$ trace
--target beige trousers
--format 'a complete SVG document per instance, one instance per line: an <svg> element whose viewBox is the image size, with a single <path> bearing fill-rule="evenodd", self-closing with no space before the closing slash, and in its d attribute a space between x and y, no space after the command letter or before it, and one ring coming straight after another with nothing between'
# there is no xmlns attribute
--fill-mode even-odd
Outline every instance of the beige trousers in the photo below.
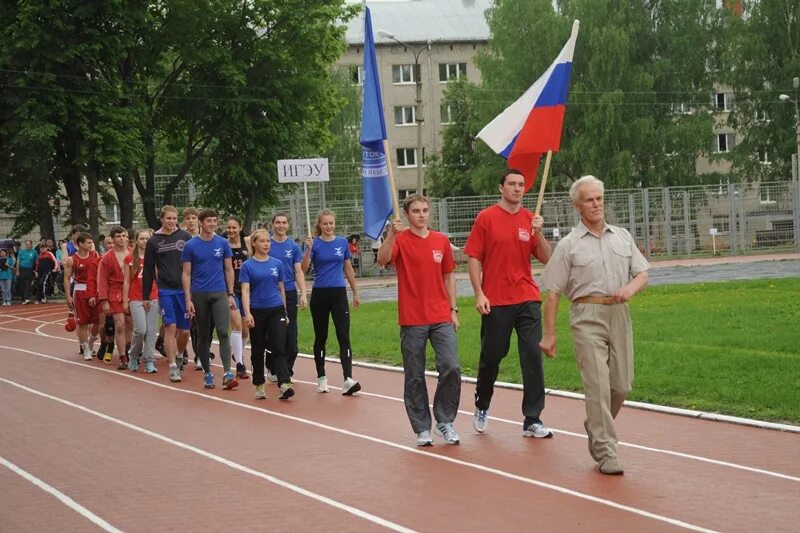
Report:
<svg viewBox="0 0 800 533"><path fill-rule="evenodd" d="M570 308L570 324L573 336L577 364L580 370L584 388L586 416L585 426L589 440L590 455L599 462L608 457L616 457L618 440L614 424L614 420L631 388L634 374L632 330L628 304L603 305L599 304L572 304Z"/></svg>

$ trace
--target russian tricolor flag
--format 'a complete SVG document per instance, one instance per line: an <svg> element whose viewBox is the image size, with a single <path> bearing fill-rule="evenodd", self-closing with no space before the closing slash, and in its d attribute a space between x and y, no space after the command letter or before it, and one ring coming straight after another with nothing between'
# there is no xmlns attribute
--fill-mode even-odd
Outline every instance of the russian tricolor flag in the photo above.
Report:
<svg viewBox="0 0 800 533"><path fill-rule="evenodd" d="M480 131L477 136L485 142L495 152L507 159L509 168L517 168L523 172L526 180L526 191L532 187L535 181L541 156L549 151L558 152L560 144L574 50L579 28L579 20L574 20L571 36L556 59L539 79L518 99Z"/></svg>

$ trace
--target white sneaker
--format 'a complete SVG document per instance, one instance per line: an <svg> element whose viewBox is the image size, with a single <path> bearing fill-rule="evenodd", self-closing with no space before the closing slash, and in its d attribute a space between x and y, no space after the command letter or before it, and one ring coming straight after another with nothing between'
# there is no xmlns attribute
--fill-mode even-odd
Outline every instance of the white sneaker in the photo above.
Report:
<svg viewBox="0 0 800 533"><path fill-rule="evenodd" d="M342 390L342 395L352 395L357 392L361 390L361 386L359 382L350 377L346 379L343 385Z"/></svg>
<svg viewBox="0 0 800 533"><path fill-rule="evenodd" d="M421 447L426 446L432 446L433 443L430 431L423 431L417 434L416 445Z"/></svg>
<svg viewBox="0 0 800 533"><path fill-rule="evenodd" d="M81 346L84 361L91 361L93 358L93 352L89 345L89 343L82 343Z"/></svg>
<svg viewBox="0 0 800 533"><path fill-rule="evenodd" d="M318 378L318 389L317 389L319 393L328 393L329 391L326 375Z"/></svg>
<svg viewBox="0 0 800 533"><path fill-rule="evenodd" d="M269 382L273 383L277 383L278 380L277 375L273 374L271 371L267 370L266 374L266 378Z"/></svg>
<svg viewBox="0 0 800 533"><path fill-rule="evenodd" d="M473 417L473 427L475 431L479 433L483 433L486 431L488 423L488 410L481 410L476 408Z"/></svg>
<svg viewBox="0 0 800 533"><path fill-rule="evenodd" d="M195 368L194 366L195 371L202 371L203 369L203 367L201 362L199 358L195 361Z"/></svg>
<svg viewBox="0 0 800 533"><path fill-rule="evenodd" d="M548 428L541 422L534 422L527 427L523 429L523 437L536 438L549 438L553 437L552 431Z"/></svg>
<svg viewBox="0 0 800 533"><path fill-rule="evenodd" d="M436 426L435 432L442 437L447 444L455 445L459 444L460 440L459 436L454 427L452 423L438 423Z"/></svg>

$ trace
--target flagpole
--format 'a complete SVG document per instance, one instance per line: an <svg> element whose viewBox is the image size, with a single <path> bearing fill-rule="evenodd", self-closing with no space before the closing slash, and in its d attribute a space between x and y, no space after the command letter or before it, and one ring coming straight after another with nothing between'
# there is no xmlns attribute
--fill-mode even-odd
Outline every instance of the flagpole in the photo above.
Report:
<svg viewBox="0 0 800 533"><path fill-rule="evenodd" d="M389 180L393 203L394 219L400 219L399 208L399 204L397 192L395 184L395 180L393 175L392 164L388 139L384 139L384 147L387 164Z"/></svg>
<svg viewBox="0 0 800 533"><path fill-rule="evenodd" d="M537 202L535 210L535 216L539 216L543 202L546 185L549 172L552 154L552 150L548 150L546 158L545 165L539 191Z"/></svg>
<svg viewBox="0 0 800 533"><path fill-rule="evenodd" d="M311 237L312 235L310 220L310 216L308 196L307 186L307 182L303 181L304 188L305 206L308 236Z"/></svg>

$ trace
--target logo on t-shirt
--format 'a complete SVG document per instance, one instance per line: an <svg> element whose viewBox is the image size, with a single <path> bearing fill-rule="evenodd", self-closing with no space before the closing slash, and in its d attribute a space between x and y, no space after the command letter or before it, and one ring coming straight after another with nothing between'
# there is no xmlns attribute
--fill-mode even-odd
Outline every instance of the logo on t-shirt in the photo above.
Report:
<svg viewBox="0 0 800 533"><path fill-rule="evenodd" d="M441 263L443 259L443 252L440 250L432 250L433 258L434 262L437 263Z"/></svg>
<svg viewBox="0 0 800 533"><path fill-rule="evenodd" d="M277 267L271 267L271 276L274 277L278 277L278 271Z"/></svg>
<svg viewBox="0 0 800 533"><path fill-rule="evenodd" d="M185 245L185 241L183 240L179 240L175 242L175 249L179 251L181 251L183 250Z"/></svg>
<svg viewBox="0 0 800 533"><path fill-rule="evenodd" d="M343 255L343 251L342 253L343 248L341 247L335 247L334 250L334 255L338 257L342 257Z"/></svg>
<svg viewBox="0 0 800 533"><path fill-rule="evenodd" d="M213 249L213 253L214 257L222 257L222 248L215 248L217 249Z"/></svg>
<svg viewBox="0 0 800 533"><path fill-rule="evenodd" d="M293 253L291 249L287 249L286 251L285 249L285 255L284 253L285 258L291 258L293 257Z"/></svg>
<svg viewBox="0 0 800 533"><path fill-rule="evenodd" d="M528 229L524 228L518 228L518 237L520 241L522 241L526 242L530 241L530 233Z"/></svg>

